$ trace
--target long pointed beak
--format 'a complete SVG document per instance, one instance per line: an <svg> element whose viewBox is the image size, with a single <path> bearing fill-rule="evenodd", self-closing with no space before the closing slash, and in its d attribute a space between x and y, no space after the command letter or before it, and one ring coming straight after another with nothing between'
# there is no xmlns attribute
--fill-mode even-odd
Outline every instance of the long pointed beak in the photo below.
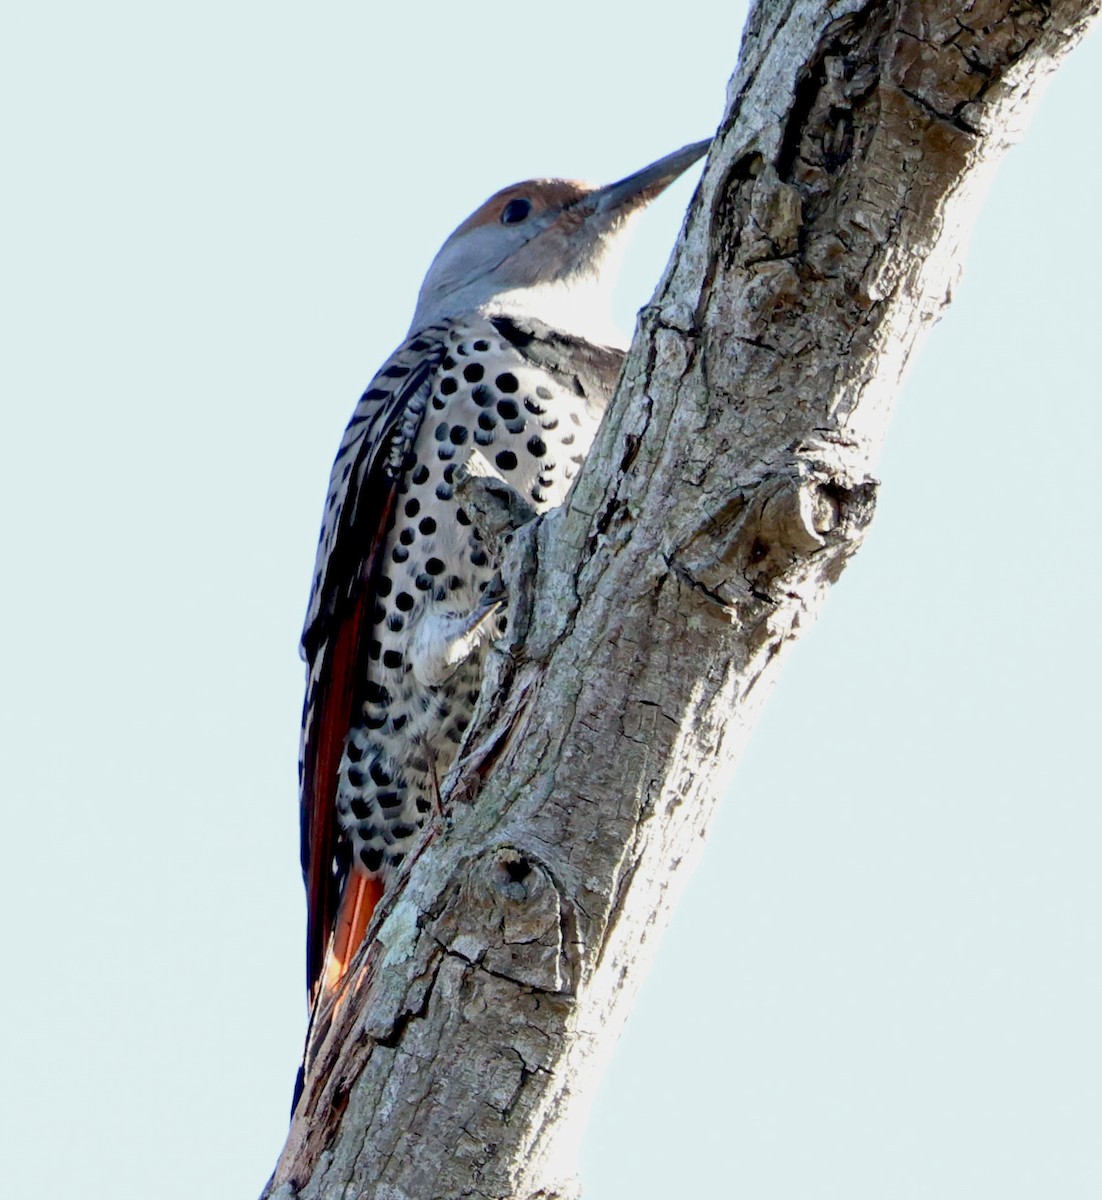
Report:
<svg viewBox="0 0 1102 1200"><path fill-rule="evenodd" d="M684 147L621 180L590 193L582 203L592 205L594 212L612 216L624 216L650 202L706 153L711 144L711 138Z"/></svg>

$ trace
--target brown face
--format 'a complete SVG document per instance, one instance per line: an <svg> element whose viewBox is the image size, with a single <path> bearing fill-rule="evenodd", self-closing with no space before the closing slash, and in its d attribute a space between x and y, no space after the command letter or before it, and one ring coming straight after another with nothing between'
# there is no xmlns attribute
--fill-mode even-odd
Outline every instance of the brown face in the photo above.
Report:
<svg viewBox="0 0 1102 1200"><path fill-rule="evenodd" d="M562 209L576 202L594 190L592 186L578 181L566 180L531 180L504 188L489 199L455 230L455 234L461 234L482 226L497 224L508 225L521 224L548 211Z"/></svg>

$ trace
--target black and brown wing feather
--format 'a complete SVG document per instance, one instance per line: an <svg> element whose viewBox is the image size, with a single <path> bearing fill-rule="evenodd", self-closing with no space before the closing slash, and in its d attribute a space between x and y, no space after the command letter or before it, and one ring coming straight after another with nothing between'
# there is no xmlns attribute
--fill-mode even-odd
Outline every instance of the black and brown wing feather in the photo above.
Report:
<svg viewBox="0 0 1102 1200"><path fill-rule="evenodd" d="M431 328L402 345L380 371L362 397L348 425L332 471L320 538L313 586L302 641L302 654L308 665L308 683L303 716L300 773L301 856L308 904L307 971L309 997L315 997L349 864L347 848L341 844L335 810L339 763L366 678L365 645L374 605L374 586L407 456L422 422L436 371L444 353L443 329Z"/></svg>

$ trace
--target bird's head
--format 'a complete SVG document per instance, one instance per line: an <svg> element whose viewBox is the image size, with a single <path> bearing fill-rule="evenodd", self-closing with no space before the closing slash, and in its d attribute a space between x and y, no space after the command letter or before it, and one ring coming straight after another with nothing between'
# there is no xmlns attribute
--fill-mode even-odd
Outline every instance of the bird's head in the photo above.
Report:
<svg viewBox="0 0 1102 1200"><path fill-rule="evenodd" d="M631 218L703 155L711 142L704 141L686 147L613 184L601 188L571 180L534 180L510 186L496 193L450 235L430 266L419 296L411 333L435 322L472 313L530 315L592 341L608 341L611 333L611 293L615 275L613 252Z"/></svg>

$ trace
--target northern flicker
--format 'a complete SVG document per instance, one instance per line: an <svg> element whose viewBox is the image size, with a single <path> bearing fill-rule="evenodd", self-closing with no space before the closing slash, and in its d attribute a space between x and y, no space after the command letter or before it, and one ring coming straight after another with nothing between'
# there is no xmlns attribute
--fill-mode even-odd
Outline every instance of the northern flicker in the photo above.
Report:
<svg viewBox="0 0 1102 1200"><path fill-rule="evenodd" d="M359 945L388 876L409 852L437 801L439 783L453 761L477 700L485 651L500 627L499 606L485 598L496 563L454 495L455 471L476 455L540 512L561 504L589 448L624 358L612 326L610 253L633 215L705 153L708 142L691 145L618 182L600 189L568 180L536 180L508 187L493 196L451 234L428 269L407 338L373 379L353 412L331 472L302 647L308 670L300 768L302 860L308 897L308 979L311 1001L336 986Z"/></svg>

